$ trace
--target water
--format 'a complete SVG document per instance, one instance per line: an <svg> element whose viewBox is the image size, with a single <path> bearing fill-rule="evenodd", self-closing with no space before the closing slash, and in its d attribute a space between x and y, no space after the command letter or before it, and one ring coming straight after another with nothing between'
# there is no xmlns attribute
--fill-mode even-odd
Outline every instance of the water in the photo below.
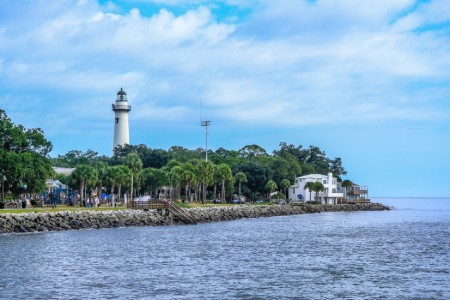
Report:
<svg viewBox="0 0 450 300"><path fill-rule="evenodd" d="M347 212L253 219L187 226L153 227L0 235L0 299L7 299L392 299L450 299L450 199L395 199L375 199L398 209L392 211L378 212Z"/></svg>

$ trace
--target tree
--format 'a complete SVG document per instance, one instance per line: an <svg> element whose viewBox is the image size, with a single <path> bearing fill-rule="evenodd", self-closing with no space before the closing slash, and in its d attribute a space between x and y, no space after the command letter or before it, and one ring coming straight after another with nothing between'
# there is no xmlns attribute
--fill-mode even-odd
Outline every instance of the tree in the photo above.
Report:
<svg viewBox="0 0 450 300"><path fill-rule="evenodd" d="M235 179L238 183L239 200L240 198L241 200L241 184L247 182L247 177L245 173L241 172L237 172L235 175Z"/></svg>
<svg viewBox="0 0 450 300"><path fill-rule="evenodd" d="M131 173L130 169L126 166L122 165L116 166L117 167L116 182L117 186L118 184L118 201L122 203L123 205L123 201L121 201L121 189L124 185L128 184L129 178L130 180Z"/></svg>
<svg viewBox="0 0 450 300"><path fill-rule="evenodd" d="M225 182L231 179L232 177L232 173L231 169L227 164L223 163L219 165L217 169L218 174L221 180L221 201L222 203L226 203L225 196Z"/></svg>
<svg viewBox="0 0 450 300"><path fill-rule="evenodd" d="M158 198L158 191L161 187L169 184L166 172L162 169L150 168L144 168L141 174L143 187L144 192L148 192L150 195L154 195Z"/></svg>
<svg viewBox="0 0 450 300"><path fill-rule="evenodd" d="M330 161L330 169L334 176L338 178L339 180L341 179L340 176L342 175L346 175L347 173L343 166L342 167L342 162L340 157L336 157L335 159Z"/></svg>
<svg viewBox="0 0 450 300"><path fill-rule="evenodd" d="M304 186L304 188L305 192L308 188L310 195L309 201L313 200L312 199L311 195L314 187L314 182L308 181L310 182L306 182Z"/></svg>
<svg viewBox="0 0 450 300"><path fill-rule="evenodd" d="M25 191L32 193L42 192L45 188L45 180L54 176L54 172L51 167L51 163L47 156L52 149L52 144L45 139L43 131L39 128L27 129L21 125L15 125L8 117L4 111L0 109L0 178L6 177L7 179L2 187L3 191L19 194Z"/></svg>
<svg viewBox="0 0 450 300"><path fill-rule="evenodd" d="M189 202L190 196L190 188L191 184L195 182L196 178L195 172L195 168L192 163L188 162L183 164L182 182L184 183L185 187L185 200Z"/></svg>
<svg viewBox="0 0 450 300"><path fill-rule="evenodd" d="M130 172L130 192L131 204L133 208L134 206L134 189L133 191L134 185L134 178L137 177L143 166L142 162L140 158L137 154L133 153L129 153L125 160L125 165L129 168Z"/></svg>
<svg viewBox="0 0 450 300"><path fill-rule="evenodd" d="M249 145L245 146L238 151L240 157L245 158L265 157L268 157L267 151L265 149L258 145L252 144L254 145Z"/></svg>
<svg viewBox="0 0 450 300"><path fill-rule="evenodd" d="M267 192L268 190L268 201L271 202L271 193L277 190L278 189L277 185L273 180L269 180L266 184L266 187L265 185Z"/></svg>
<svg viewBox="0 0 450 300"><path fill-rule="evenodd" d="M347 180L347 179L343 181L341 185L345 190L345 196L347 196L347 188L353 186L353 182L349 180Z"/></svg>
<svg viewBox="0 0 450 300"><path fill-rule="evenodd" d="M83 164L82 164L75 169L71 176L75 179L76 179L79 184L79 193L81 202L80 203L80 207L83 203L83 200L86 200L86 190L88 183L90 183L97 179L98 174L95 168L89 165Z"/></svg>
<svg viewBox="0 0 450 300"><path fill-rule="evenodd" d="M98 153L93 150L89 149L85 152L77 150L72 150L63 155L59 155L55 158L51 159L53 166L74 168L81 164L93 164L101 162L105 163L109 163L110 159L105 156L98 156Z"/></svg>
<svg viewBox="0 0 450 300"><path fill-rule="evenodd" d="M202 160L198 165L197 168L197 176L201 184L202 190L202 203L206 205L206 191L208 186L213 182L214 172L214 165L213 163L209 161L207 162Z"/></svg>
<svg viewBox="0 0 450 300"><path fill-rule="evenodd" d="M183 175L184 171L182 167L180 165L176 165L170 170L169 175L169 179L172 186L176 193L175 197L179 200L180 196L181 185L183 181ZM171 199L172 201L172 196Z"/></svg>
<svg viewBox="0 0 450 300"><path fill-rule="evenodd" d="M98 173L97 188L97 194L100 198L102 195L103 185L108 179L108 167L106 163L101 161L97 161L94 165Z"/></svg>
<svg viewBox="0 0 450 300"><path fill-rule="evenodd" d="M319 199L318 195L319 197L319 192L323 191L324 189L324 185L320 182L314 182L312 186L312 190L315 191L316 194L315 199L316 197L316 202L320 203Z"/></svg>
<svg viewBox="0 0 450 300"><path fill-rule="evenodd" d="M291 186L290 180L288 179L284 179L282 180L281 180L280 184L280 188L283 189L284 195L286 200L287 198L288 200L287 192L286 194L287 189Z"/></svg>
<svg viewBox="0 0 450 300"><path fill-rule="evenodd" d="M257 194L263 194L266 192L265 185L266 182L272 179L272 171L267 164L263 163L262 161L258 161L245 159L245 160L241 162L235 172L242 172L246 174L248 181L246 185L253 193L253 197Z"/></svg>

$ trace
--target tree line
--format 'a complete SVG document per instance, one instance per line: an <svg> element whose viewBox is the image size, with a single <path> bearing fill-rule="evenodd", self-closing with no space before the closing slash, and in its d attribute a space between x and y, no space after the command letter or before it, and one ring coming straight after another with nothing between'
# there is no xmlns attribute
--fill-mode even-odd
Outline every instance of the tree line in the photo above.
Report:
<svg viewBox="0 0 450 300"><path fill-rule="evenodd" d="M234 197L239 197L243 195L248 199L269 199L270 194L279 191L279 197L285 197L288 188L294 181L297 176L314 173L326 174L330 169L336 177L347 174L339 157L331 159L326 156L325 152L315 146L305 148L282 142L277 150L270 154L263 148L257 145L248 145L238 150L229 150L222 148L215 150L208 150L208 161L205 160L205 151L201 148L192 150L179 146L173 146L167 150L150 148L145 145L120 145L115 148L112 157L100 156L93 150L82 151L74 150L52 159L52 165L62 167L77 168L70 178L59 177L60 181L67 183L74 188L79 186L81 196L86 188L95 189L100 193L103 187L108 186L108 193L121 195L125 191L134 196L147 194L157 198L163 187L170 188L169 194L172 199L192 199L204 202L208 199L219 199L224 203L229 201Z"/></svg>
<svg viewBox="0 0 450 300"><path fill-rule="evenodd" d="M259 145L248 145L238 150L229 150L222 148L208 151L208 161L205 161L205 151L201 148L192 150L179 146L172 146L167 150L150 148L145 145L120 145L115 148L112 157L100 155L93 150L82 151L73 150L53 158L48 155L52 149L52 143L46 139L41 129L27 129L20 125L13 124L4 111L0 110L0 176L6 178L2 186L6 193L17 195L24 193L40 193L46 189L45 180L50 178L57 179L75 189L84 200L92 190L100 195L104 192L119 195L126 193L134 196L148 194L157 197L164 188L168 188L171 199L186 198L204 202L208 199L219 199L225 203L234 197L243 195L249 199L268 198L270 194L278 191L282 194L286 194L287 189L294 181L297 176L314 173L325 174L330 171L338 178L346 172L339 157L331 159L317 146L304 147L282 142L277 150L269 153ZM76 168L71 176L56 175L51 166Z"/></svg>

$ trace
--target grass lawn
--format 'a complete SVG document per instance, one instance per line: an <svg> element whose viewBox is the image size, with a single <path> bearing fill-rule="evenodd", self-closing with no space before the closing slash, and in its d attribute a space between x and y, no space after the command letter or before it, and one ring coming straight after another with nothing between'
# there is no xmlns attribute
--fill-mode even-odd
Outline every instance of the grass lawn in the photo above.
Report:
<svg viewBox="0 0 450 300"><path fill-rule="evenodd" d="M200 202L186 202L184 203L180 202L176 202L177 206L183 208L203 207L220 206L235 206L238 204L217 204L209 202L208 201L206 205L204 205ZM252 203L250 202L243 205L273 205L273 203L266 202L262 203Z"/></svg>
<svg viewBox="0 0 450 300"><path fill-rule="evenodd" d="M34 213L47 212L70 211L80 211L84 210L95 211L102 211L121 210L128 209L124 206L119 206L114 208L110 207L89 208L85 207L59 205L55 208L49 207L28 207L24 209L18 208L6 209L0 209L0 214L13 213ZM190 202L188 203L176 202L176 206L183 208L205 207L218 206L236 206L236 204L216 204L209 202L205 205L200 202ZM271 203L248 203L247 205L271 205Z"/></svg>
<svg viewBox="0 0 450 300"><path fill-rule="evenodd" d="M69 206L59 205L55 208L49 207L28 207L24 209L19 208L19 209L15 208L11 209L0 209L0 214L11 213L34 213L47 212L70 211L80 211L84 210L95 211L101 211L122 210L127 208L124 206L120 206L115 208L109 207L88 208L84 207L74 206Z"/></svg>

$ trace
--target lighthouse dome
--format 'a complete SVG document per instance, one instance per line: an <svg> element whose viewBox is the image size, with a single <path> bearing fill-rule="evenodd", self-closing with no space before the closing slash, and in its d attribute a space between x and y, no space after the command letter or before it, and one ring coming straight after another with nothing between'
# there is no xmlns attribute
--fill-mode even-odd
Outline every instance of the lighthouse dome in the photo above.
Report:
<svg viewBox="0 0 450 300"><path fill-rule="evenodd" d="M119 92L118 91L117 95L126 95L125 91L123 91L122 87Z"/></svg>
<svg viewBox="0 0 450 300"><path fill-rule="evenodd" d="M117 100L115 101L127 101L127 97L125 91L123 91L122 87L119 92L117 94Z"/></svg>

